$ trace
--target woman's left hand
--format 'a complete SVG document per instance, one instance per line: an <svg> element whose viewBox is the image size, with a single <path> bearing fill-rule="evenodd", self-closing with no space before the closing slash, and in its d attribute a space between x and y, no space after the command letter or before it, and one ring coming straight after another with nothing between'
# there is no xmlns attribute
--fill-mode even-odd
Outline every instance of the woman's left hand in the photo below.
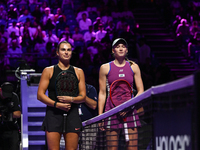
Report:
<svg viewBox="0 0 200 150"><path fill-rule="evenodd" d="M63 103L71 103L72 101L72 97L70 96L57 96L58 100Z"/></svg>

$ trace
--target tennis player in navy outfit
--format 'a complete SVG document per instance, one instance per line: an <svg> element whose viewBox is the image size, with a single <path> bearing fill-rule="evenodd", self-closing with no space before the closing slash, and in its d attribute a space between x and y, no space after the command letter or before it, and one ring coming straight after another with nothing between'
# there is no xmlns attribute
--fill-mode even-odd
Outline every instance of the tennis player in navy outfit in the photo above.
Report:
<svg viewBox="0 0 200 150"><path fill-rule="evenodd" d="M96 88L92 85L88 84L86 84L86 98L85 102L80 104L79 109L79 114L81 118L82 121L85 121L90 119L98 115L97 103L98 101ZM83 130L81 134L81 140L82 138L79 148L81 150L85 150L94 149L96 144L96 136L98 131L97 124L95 123L90 126L86 126Z"/></svg>
<svg viewBox="0 0 200 150"><path fill-rule="evenodd" d="M85 78L83 70L79 68L70 65L70 60L72 56L72 47L70 43L66 41L61 41L58 46L56 53L58 57L59 61L57 65L47 67L43 70L38 88L37 97L40 101L47 105L45 118L42 125L42 130L46 131L46 137L47 141L48 149L59 150L60 148L60 143L61 135L63 135L65 142L65 150L73 150L77 149L78 145L79 135L82 129L82 124L81 120L79 116L78 109L79 103L85 102L86 94L85 82ZM64 70L68 70L75 73L77 77L78 81L78 95L72 96L56 96L55 82L58 74ZM63 132L63 123L64 121L63 114L67 114L67 118L66 122L67 126L65 132ZM48 89L48 96L45 94Z"/></svg>
<svg viewBox="0 0 200 150"><path fill-rule="evenodd" d="M127 42L123 38L119 38L115 40L114 40L112 44L112 52L115 59L112 61L108 63L104 64L100 67L99 76L99 93L98 102L99 114L100 116L103 112L104 108L105 105L105 112L110 110L110 109L114 108L114 106L111 101L110 97L109 95L106 101L106 85L108 90L109 89L113 82L119 79L121 79L126 80L132 87L133 85L134 81L137 89L137 93L135 96L139 95L140 94L144 91L143 82L142 82L140 70L138 66L135 62L127 60L128 46ZM106 137L107 141L107 149L117 150L118 148L118 140L120 129L123 129L123 123L121 120L117 119L117 115L114 115L104 120L104 124L100 123L101 130L105 130L106 128L106 135L109 135ZM141 125L139 120L139 116L137 115L137 111L138 110L134 109L132 111L132 115L128 116L127 118L127 122L129 137L130 140L126 143L127 147L127 150L137 150L137 142L138 144L137 138L138 140L137 128Z"/></svg>

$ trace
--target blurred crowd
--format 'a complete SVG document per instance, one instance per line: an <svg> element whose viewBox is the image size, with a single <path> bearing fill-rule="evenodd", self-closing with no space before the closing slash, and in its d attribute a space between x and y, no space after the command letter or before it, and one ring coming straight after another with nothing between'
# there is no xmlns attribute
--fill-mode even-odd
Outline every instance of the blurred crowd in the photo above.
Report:
<svg viewBox="0 0 200 150"><path fill-rule="evenodd" d="M145 38L141 32L139 24L136 22L133 11L136 6L136 1L128 0L100 0L96 1L92 0L1 0L0 5L0 62L1 70L15 69L21 65L27 64L28 67L34 69L38 72L42 71L44 67L56 64L57 60L55 53L57 45L60 41L66 40L73 45L73 54L71 64L80 67L84 70L87 83L94 85L98 91L98 75L100 65L113 59L111 52L111 44L114 39L118 37L124 38L128 42L129 48L128 58L134 61L140 65L143 79L145 84L145 89L157 84L168 82L171 75L170 70L166 65L164 61L156 65L152 65L152 52L150 47L147 43ZM163 15L166 22L174 31L177 36L177 41L182 45L188 45L188 56L193 56L193 45L198 44L199 32L199 11L200 5L197 0L184 2L185 5L183 7L183 1L177 0L166 1L156 0L155 3ZM151 0L143 0L143 2L154 2ZM183 13L187 7L187 14ZM191 39L188 41L188 36Z"/></svg>

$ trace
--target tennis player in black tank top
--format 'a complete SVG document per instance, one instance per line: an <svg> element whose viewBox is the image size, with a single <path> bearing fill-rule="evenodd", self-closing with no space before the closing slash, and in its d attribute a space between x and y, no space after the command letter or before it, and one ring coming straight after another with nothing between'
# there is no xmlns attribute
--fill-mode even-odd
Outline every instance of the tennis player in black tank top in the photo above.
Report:
<svg viewBox="0 0 200 150"><path fill-rule="evenodd" d="M58 46L56 53L58 57L59 61L57 65L53 66L47 67L43 70L42 74L38 88L37 96L38 100L39 100L47 105L46 113L45 118L43 122L42 128L46 133L47 144L49 149L54 149L59 150L60 144L61 135L63 135L65 140L65 149L69 150L73 149L77 149L78 144L79 134L82 129L82 124L78 114L78 104L84 102L86 97L85 80L84 74L82 69L76 67L70 66L70 61L72 54L72 48L71 44L63 40ZM79 92L78 96L74 97L70 96L60 96L56 97L55 86L55 80L57 75L64 70L69 70L75 72L76 75L79 81L78 86ZM63 114L67 112L67 128L65 133L63 133ZM44 94L48 88L48 96Z"/></svg>

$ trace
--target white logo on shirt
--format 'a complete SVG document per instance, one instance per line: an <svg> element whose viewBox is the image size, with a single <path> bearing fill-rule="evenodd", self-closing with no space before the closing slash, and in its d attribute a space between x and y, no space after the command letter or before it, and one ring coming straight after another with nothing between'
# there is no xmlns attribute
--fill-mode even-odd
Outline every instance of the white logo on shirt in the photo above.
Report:
<svg viewBox="0 0 200 150"><path fill-rule="evenodd" d="M119 72L123 72L123 69L120 69Z"/></svg>
<svg viewBox="0 0 200 150"><path fill-rule="evenodd" d="M125 77L125 74L119 74L119 77Z"/></svg>

